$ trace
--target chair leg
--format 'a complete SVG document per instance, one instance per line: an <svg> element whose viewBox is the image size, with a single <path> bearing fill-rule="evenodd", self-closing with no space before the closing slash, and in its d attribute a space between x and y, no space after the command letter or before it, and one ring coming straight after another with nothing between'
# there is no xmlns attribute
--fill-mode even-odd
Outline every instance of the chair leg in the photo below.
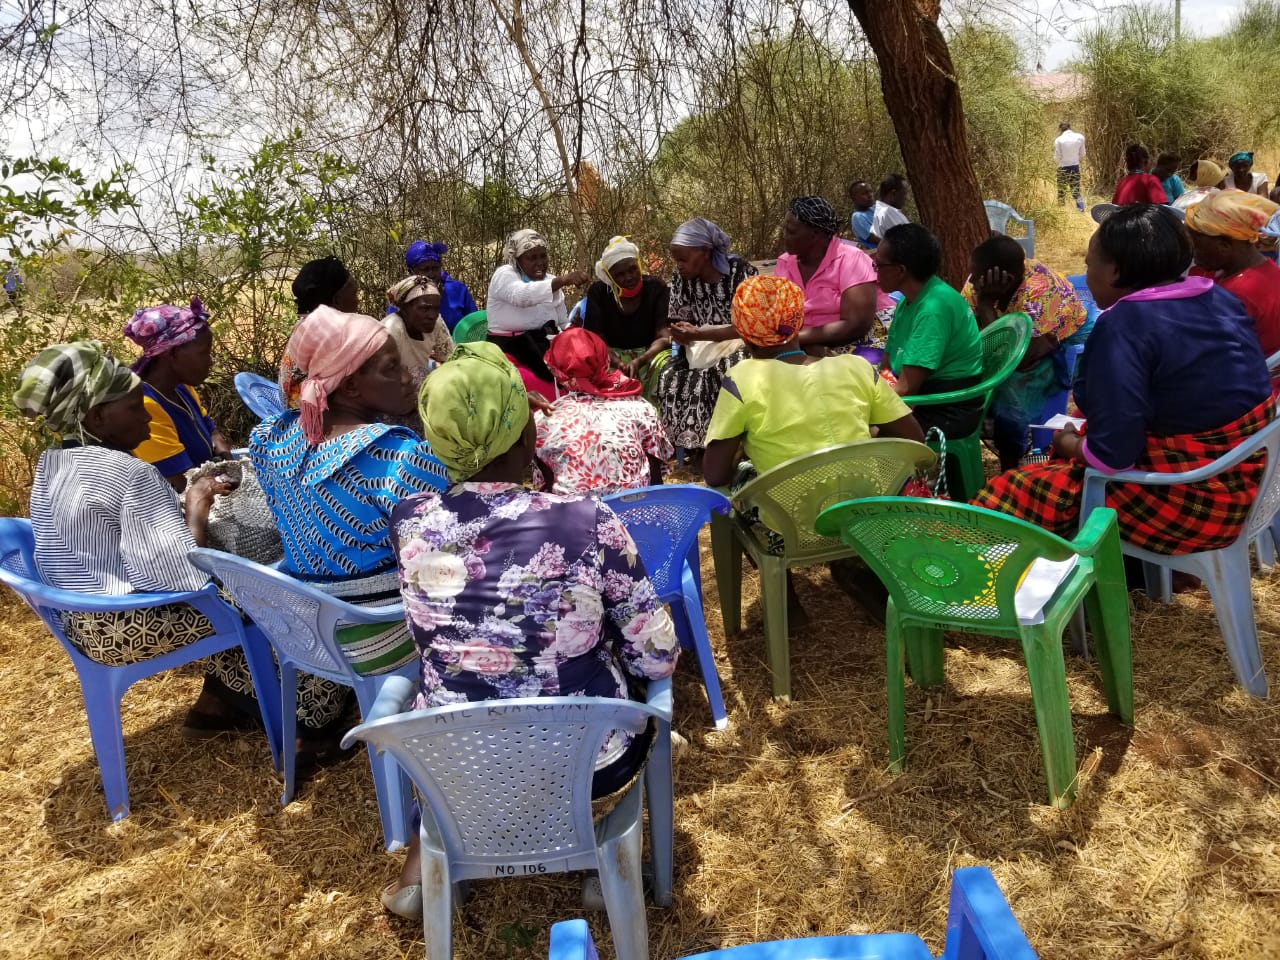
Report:
<svg viewBox="0 0 1280 960"><path fill-rule="evenodd" d="M654 744L644 771L644 791L647 804L653 872L653 886L654 902L659 906L670 906L672 900L674 855L674 807L670 723L659 722Z"/></svg>
<svg viewBox="0 0 1280 960"><path fill-rule="evenodd" d="M1088 610L1088 619L1093 626L1097 659L1110 712L1126 724L1133 724L1133 691L1131 634L1127 590L1123 587L1095 583L1086 596L1085 605ZM1075 622L1074 616L1071 624L1074 630Z"/></svg>
<svg viewBox="0 0 1280 960"><path fill-rule="evenodd" d="M615 948L616 960L648 960L647 919L644 900L641 865L642 847L641 823L639 816L618 836L602 845L598 851L599 877ZM437 960L437 956L428 949L430 960Z"/></svg>
<svg viewBox="0 0 1280 960"><path fill-rule="evenodd" d="M686 567L683 586L684 599L679 614L683 615L698 661L715 729L727 728L728 721L717 670L706 627L701 598L691 575Z"/></svg>
<svg viewBox="0 0 1280 960"><path fill-rule="evenodd" d="M109 815L113 821L120 821L129 815L129 801L121 717L121 697L124 691L115 689L108 676L87 676L81 671L80 678L82 693L91 739L98 765Z"/></svg>
<svg viewBox="0 0 1280 960"><path fill-rule="evenodd" d="M1239 685L1253 696L1263 698L1268 696L1268 686L1257 637L1247 546L1239 541L1234 547L1208 555L1206 559L1211 566L1204 579L1214 603L1216 615L1228 657Z"/></svg>
<svg viewBox="0 0 1280 960"><path fill-rule="evenodd" d="M944 633L941 629L916 626L902 627L906 649L907 665L914 683L919 687L926 688L941 685L944 680L944 648L943 641Z"/></svg>
<svg viewBox="0 0 1280 960"><path fill-rule="evenodd" d="M1069 623L1069 630L1072 650L1074 654L1086 660L1090 659L1086 629L1085 608L1083 604L1074 612Z"/></svg>
<svg viewBox="0 0 1280 960"><path fill-rule="evenodd" d="M282 745L280 687L270 646L258 627L246 623L242 646L249 670L271 754L274 769L279 772L281 768L281 753Z"/></svg>
<svg viewBox="0 0 1280 960"><path fill-rule="evenodd" d="M961 491L949 490L951 500L958 502L965 502L976 494L985 485L985 472L982 465L981 444L979 437L975 434L949 443L948 458L953 458L957 469L953 472L953 476L958 474L963 489Z"/></svg>
<svg viewBox="0 0 1280 960"><path fill-rule="evenodd" d="M423 922L426 956L431 960L451 960L452 936L453 885L450 879L448 859L441 851L433 850L424 842L421 849L421 867L420 880L423 898Z"/></svg>
<svg viewBox="0 0 1280 960"><path fill-rule="evenodd" d="M1045 629L1032 627L1022 632L1022 644L1031 687L1050 805L1061 808L1069 807L1074 796L1076 771L1073 736L1061 636Z"/></svg>
<svg viewBox="0 0 1280 960"><path fill-rule="evenodd" d="M411 794L406 775L390 752L379 755L371 742L367 747L371 770L384 838L385 849L390 852L407 845L409 841L409 820L408 805ZM354 686L362 718L366 717L371 709L381 687L381 678L357 681Z"/></svg>
<svg viewBox="0 0 1280 960"><path fill-rule="evenodd" d="M901 773L905 763L905 651L903 641L903 629L891 597L886 610L886 669L889 758L889 767L892 773Z"/></svg>
<svg viewBox="0 0 1280 960"><path fill-rule="evenodd" d="M789 701L791 697L788 622L787 569L778 557L762 556L759 563L760 592L768 659L772 680L772 694L775 699Z"/></svg>
<svg viewBox="0 0 1280 960"><path fill-rule="evenodd" d="M1161 603L1172 603L1172 574L1170 569L1151 562L1143 562L1143 569L1145 585L1145 591L1153 601Z"/></svg>
<svg viewBox="0 0 1280 960"><path fill-rule="evenodd" d="M714 514L711 519L711 534L715 575L718 588L723 627L726 638L741 629L741 604L742 548L736 537L731 516Z"/></svg>
<svg viewBox="0 0 1280 960"><path fill-rule="evenodd" d="M296 783L296 738L297 668L291 663L282 658L279 666L280 676L281 727L282 745L282 760L284 783L284 790L281 800L281 805L288 805L293 799Z"/></svg>

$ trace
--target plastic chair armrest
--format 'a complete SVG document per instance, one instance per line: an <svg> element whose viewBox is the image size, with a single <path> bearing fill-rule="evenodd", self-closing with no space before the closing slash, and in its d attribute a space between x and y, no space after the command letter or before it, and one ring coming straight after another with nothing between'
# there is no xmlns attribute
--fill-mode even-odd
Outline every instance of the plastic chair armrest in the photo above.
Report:
<svg viewBox="0 0 1280 960"><path fill-rule="evenodd" d="M1080 531L1071 542L1072 547L1080 556L1095 556L1104 543L1109 538L1112 528L1117 527L1116 513L1114 509L1103 507L1098 507L1091 510L1087 519L1083 521Z"/></svg>
<svg viewBox="0 0 1280 960"><path fill-rule="evenodd" d="M948 911L946 942L941 960L961 960L964 946L976 946L980 949L968 956L998 957L1002 960L1036 960L1037 955L1032 948L989 869L981 866L957 869L952 876L951 900Z"/></svg>
<svg viewBox="0 0 1280 960"><path fill-rule="evenodd" d="M1275 373L1280 366L1280 351L1277 351L1268 357L1266 361L1268 370L1270 372Z"/></svg>
<svg viewBox="0 0 1280 960"><path fill-rule="evenodd" d="M973 399L981 396L989 389L989 385L985 382L965 389L925 395L903 396L902 401L909 406L930 406L963 401Z"/></svg>
<svg viewBox="0 0 1280 960"><path fill-rule="evenodd" d="M548 960L598 960L598 955L586 921L582 919L573 919L554 923L551 929Z"/></svg>
<svg viewBox="0 0 1280 960"><path fill-rule="evenodd" d="M368 713L364 716L361 726L404 712L405 705L416 690L416 682L406 677L392 674L383 684ZM350 730L343 738L341 746L346 749L354 745L357 739Z"/></svg>
<svg viewBox="0 0 1280 960"><path fill-rule="evenodd" d="M62 610L80 612L109 612L128 611L177 603L186 603L207 614L205 609L212 601L227 610L226 603L218 596L217 589L212 583L196 591L186 592L144 592L115 595L92 594L42 585L38 593L33 595L42 605Z"/></svg>

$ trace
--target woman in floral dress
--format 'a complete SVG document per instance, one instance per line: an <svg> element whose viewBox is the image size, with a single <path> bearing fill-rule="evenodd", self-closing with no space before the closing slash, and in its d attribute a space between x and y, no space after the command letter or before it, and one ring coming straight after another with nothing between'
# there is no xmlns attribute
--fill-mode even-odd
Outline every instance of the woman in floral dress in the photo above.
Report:
<svg viewBox="0 0 1280 960"><path fill-rule="evenodd" d="M523 486L534 457L535 433L521 376L495 344L460 344L453 358L424 381L419 410L432 451L444 462L455 485L445 492L429 491L405 499L393 510L391 523L407 620L421 657L421 680L414 710L453 703L517 697L576 695L628 698L629 679L658 679L673 673L678 650L672 621L648 579L634 544L615 513L599 500L537 492ZM651 742L646 730L615 730L597 759L592 797L604 797L626 787L642 766ZM384 907L399 915L421 920L417 837L400 878L381 893Z"/></svg>
<svg viewBox="0 0 1280 960"><path fill-rule="evenodd" d="M729 316L732 300L739 283L758 272L748 261L728 253L730 238L714 223L701 217L682 224L673 235L670 251L677 268L670 285L670 333L679 350L663 370L654 397L661 411L663 428L673 445L691 450L701 450L719 391L722 373L746 355L744 349L734 350L705 366L699 354L719 351L721 343L738 340Z"/></svg>

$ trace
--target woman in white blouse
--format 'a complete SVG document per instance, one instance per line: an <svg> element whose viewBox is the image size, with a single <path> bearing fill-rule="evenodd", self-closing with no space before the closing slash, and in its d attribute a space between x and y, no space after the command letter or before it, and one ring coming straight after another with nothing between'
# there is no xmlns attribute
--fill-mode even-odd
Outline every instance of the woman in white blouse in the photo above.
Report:
<svg viewBox="0 0 1280 960"><path fill-rule="evenodd" d="M567 324L567 313L563 291L564 286L584 286L591 278L579 269L558 275L549 275L546 240L534 230L522 229L509 236L505 249L506 262L494 272L489 285L486 305L489 341L499 346L525 374L531 374L538 384L525 377L526 386L546 396L554 395L552 376L543 359L551 337Z"/></svg>

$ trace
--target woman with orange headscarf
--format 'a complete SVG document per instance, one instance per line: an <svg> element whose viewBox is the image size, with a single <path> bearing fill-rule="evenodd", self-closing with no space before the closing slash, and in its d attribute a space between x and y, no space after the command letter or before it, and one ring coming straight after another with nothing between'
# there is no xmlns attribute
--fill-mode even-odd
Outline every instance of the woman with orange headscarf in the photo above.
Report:
<svg viewBox="0 0 1280 960"><path fill-rule="evenodd" d="M863 357L851 354L819 358L808 354L799 346L799 335L804 323L804 293L796 284L782 278L758 276L746 279L736 290L731 306L732 325L748 347L750 357L737 363L725 374L707 433L703 467L704 477L711 486L731 483L744 453L755 472L763 472L792 459L829 446L870 438L872 424L878 427L879 435L923 441L923 434L911 412L894 390Z"/></svg>

